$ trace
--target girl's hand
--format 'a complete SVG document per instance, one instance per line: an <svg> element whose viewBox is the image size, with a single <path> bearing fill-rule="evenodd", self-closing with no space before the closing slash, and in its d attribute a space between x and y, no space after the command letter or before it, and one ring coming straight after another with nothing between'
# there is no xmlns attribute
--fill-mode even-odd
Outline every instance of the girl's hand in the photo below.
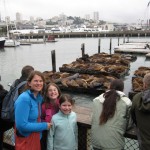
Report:
<svg viewBox="0 0 150 150"><path fill-rule="evenodd" d="M50 129L52 125L51 123L47 123L48 129Z"/></svg>

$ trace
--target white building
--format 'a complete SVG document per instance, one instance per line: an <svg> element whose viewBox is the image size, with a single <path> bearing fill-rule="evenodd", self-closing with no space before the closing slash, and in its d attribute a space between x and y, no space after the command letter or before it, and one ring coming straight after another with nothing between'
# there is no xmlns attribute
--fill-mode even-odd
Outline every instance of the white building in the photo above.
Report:
<svg viewBox="0 0 150 150"><path fill-rule="evenodd" d="M59 17L57 16L55 16L51 18L52 23L53 22L57 22L59 19Z"/></svg>
<svg viewBox="0 0 150 150"><path fill-rule="evenodd" d="M85 17L86 20L90 20L90 15L88 14L86 14Z"/></svg>
<svg viewBox="0 0 150 150"><path fill-rule="evenodd" d="M115 27L114 28L114 24L110 23L106 23L106 24L100 26L101 30L104 31L114 31Z"/></svg>
<svg viewBox="0 0 150 150"><path fill-rule="evenodd" d="M22 17L21 13L17 12L16 15L16 22L21 22L22 21Z"/></svg>
<svg viewBox="0 0 150 150"><path fill-rule="evenodd" d="M67 16L63 13L59 15L60 20L65 21L67 20Z"/></svg>
<svg viewBox="0 0 150 150"><path fill-rule="evenodd" d="M99 12L97 11L93 13L93 20L97 22L99 21Z"/></svg>
<svg viewBox="0 0 150 150"><path fill-rule="evenodd" d="M32 16L30 16L30 22L33 23L34 23L34 17Z"/></svg>
<svg viewBox="0 0 150 150"><path fill-rule="evenodd" d="M10 24L11 20L10 22L10 18L11 17L7 16L5 18L6 23L9 24Z"/></svg>

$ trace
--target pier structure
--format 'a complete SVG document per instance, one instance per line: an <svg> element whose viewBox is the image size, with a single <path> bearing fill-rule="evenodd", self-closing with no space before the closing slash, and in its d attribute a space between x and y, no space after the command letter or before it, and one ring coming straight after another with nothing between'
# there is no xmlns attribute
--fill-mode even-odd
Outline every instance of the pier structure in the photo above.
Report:
<svg viewBox="0 0 150 150"><path fill-rule="evenodd" d="M89 38L93 37L91 38L98 37L122 37L130 39L128 38L131 37L149 37L150 35L150 30L130 30L126 31L110 31L88 32L90 31L84 32L54 32L50 33L42 32L34 33L32 32L28 33L24 34L26 33L12 34L11 32L10 37L20 36L18 37L21 39L39 39L43 38L45 40L46 38L47 40L49 36L54 36L56 38L86 38L91 37Z"/></svg>

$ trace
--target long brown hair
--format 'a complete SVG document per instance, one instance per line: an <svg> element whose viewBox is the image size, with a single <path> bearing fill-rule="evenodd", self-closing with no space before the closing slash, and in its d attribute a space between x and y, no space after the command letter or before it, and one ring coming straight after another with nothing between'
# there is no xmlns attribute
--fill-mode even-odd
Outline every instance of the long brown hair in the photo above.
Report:
<svg viewBox="0 0 150 150"><path fill-rule="evenodd" d="M109 119L113 117L115 113L117 100L119 100L120 97L116 91L116 90L121 91L123 91L124 87L124 84L122 80L120 79L116 79L112 81L110 85L110 89L109 91L104 93L104 96L105 100L103 104L103 107L102 112L100 116L100 124L105 124L108 120Z"/></svg>
<svg viewBox="0 0 150 150"><path fill-rule="evenodd" d="M48 108L49 104L51 101L51 99L47 96L49 87L52 86L56 87L58 91L59 94L58 99L59 99L61 95L61 91L59 87L54 83L49 83L46 87L44 95L44 99L46 110ZM54 103L54 108L56 104L54 101L53 105Z"/></svg>

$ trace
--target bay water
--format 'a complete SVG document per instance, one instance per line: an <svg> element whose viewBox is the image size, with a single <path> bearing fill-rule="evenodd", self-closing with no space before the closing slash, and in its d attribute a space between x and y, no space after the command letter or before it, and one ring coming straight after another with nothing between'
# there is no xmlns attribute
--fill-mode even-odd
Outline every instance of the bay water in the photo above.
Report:
<svg viewBox="0 0 150 150"><path fill-rule="evenodd" d="M31 65L37 70L42 71L40 72L47 71L52 71L51 51L55 49L56 57L56 71L59 71L59 66L60 68L63 64L67 64L70 63L80 57L81 57L81 44L84 43L85 45L85 54L92 55L96 53L98 53L98 42L99 38L65 38L59 39L58 37L57 42L49 43L38 44L26 45L22 45L18 47L13 48L13 47L9 48L5 47L4 49L0 49L0 73L1 79L0 83L6 88L4 89L9 89L8 83L12 83L15 79L20 77L21 75L21 70L23 66L27 65ZM150 61L146 59L145 55L137 55L137 59L135 62L131 62L130 70L129 71L129 75L125 76L124 80L125 86L125 92L128 96L128 92L132 89L131 81L134 71L140 66L150 66ZM106 37L102 37L101 40L101 52L109 53L110 45L110 38ZM134 38L130 38L130 41L143 42L150 42L150 39L147 37L136 37ZM114 47L118 45L118 38L113 37L115 38L112 38L112 53L114 53ZM120 37L119 43L122 44L124 39Z"/></svg>

